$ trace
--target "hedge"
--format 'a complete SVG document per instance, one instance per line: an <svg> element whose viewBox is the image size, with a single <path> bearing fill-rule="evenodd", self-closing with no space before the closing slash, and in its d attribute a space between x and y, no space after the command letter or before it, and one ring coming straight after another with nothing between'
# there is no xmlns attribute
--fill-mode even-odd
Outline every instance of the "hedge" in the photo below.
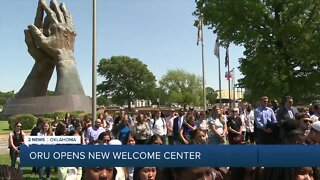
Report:
<svg viewBox="0 0 320 180"><path fill-rule="evenodd" d="M65 116L65 114L68 112L66 111L56 111L58 112L54 112L46 113L44 116L45 118L49 118L54 119L54 117L58 117L58 119L63 120L64 120ZM84 113L83 111L72 111L74 112L69 112L72 117L76 118L80 118Z"/></svg>
<svg viewBox="0 0 320 180"><path fill-rule="evenodd" d="M16 122L20 122L22 126L22 130L25 130L32 129L36 123L36 122L38 118L30 114L20 114L18 115L10 116L8 120L9 128L11 130L15 129L14 128L15 121Z"/></svg>

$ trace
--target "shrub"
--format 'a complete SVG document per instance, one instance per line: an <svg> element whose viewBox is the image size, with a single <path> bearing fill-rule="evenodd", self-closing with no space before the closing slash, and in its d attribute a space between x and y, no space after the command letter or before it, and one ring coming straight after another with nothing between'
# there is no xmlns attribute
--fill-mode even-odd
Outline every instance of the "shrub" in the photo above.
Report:
<svg viewBox="0 0 320 180"><path fill-rule="evenodd" d="M70 112L70 115L75 118L79 118L80 119L81 118L80 114L81 115L85 112L83 111L72 111L74 112Z"/></svg>
<svg viewBox="0 0 320 180"><path fill-rule="evenodd" d="M51 112L44 114L44 117L47 118L54 119L54 117L58 117L59 120L64 120L65 116L65 114L68 112L66 111L59 111L55 112ZM85 113L82 111L72 111L74 112L69 112L72 117L77 118L81 118L81 116Z"/></svg>
<svg viewBox="0 0 320 180"><path fill-rule="evenodd" d="M10 116L8 120L9 128L9 129L13 130L14 128L15 121L16 122L20 122L22 126L23 131L24 130L28 129L32 129L36 123L37 119L38 118L30 114L20 114L18 115Z"/></svg>
<svg viewBox="0 0 320 180"><path fill-rule="evenodd" d="M83 112L82 114L81 112L78 116L79 119L82 120L83 120L84 116L88 116L90 119L92 116L92 114L91 113L87 113Z"/></svg>
<svg viewBox="0 0 320 180"><path fill-rule="evenodd" d="M65 114L68 112L64 111L58 111L56 112L51 112L44 114L44 117L47 118L54 119L54 117L58 117L58 119L63 120L64 120L65 116Z"/></svg>
<svg viewBox="0 0 320 180"><path fill-rule="evenodd" d="M44 117L45 118L43 118L45 122L47 122L51 124L53 121L53 119Z"/></svg>

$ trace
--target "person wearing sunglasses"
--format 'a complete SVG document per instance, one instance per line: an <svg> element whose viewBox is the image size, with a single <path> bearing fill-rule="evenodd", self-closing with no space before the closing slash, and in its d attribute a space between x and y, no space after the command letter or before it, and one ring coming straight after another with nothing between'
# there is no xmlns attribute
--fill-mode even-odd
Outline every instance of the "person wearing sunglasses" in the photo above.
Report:
<svg viewBox="0 0 320 180"><path fill-rule="evenodd" d="M295 118L296 118L297 121L298 119L299 124L299 128L304 135L306 138L309 132L309 127L313 122L313 121L307 113L298 113Z"/></svg>
<svg viewBox="0 0 320 180"><path fill-rule="evenodd" d="M9 145L10 153L11 163L11 167L15 168L15 165L19 156L20 150L20 145L23 144L24 140L25 133L22 130L22 124L19 122L15 122L14 125L14 129L9 135ZM22 173L22 169L19 164L19 168L21 175Z"/></svg>
<svg viewBox="0 0 320 180"><path fill-rule="evenodd" d="M227 119L227 124L228 136L229 144L243 144L244 142L242 131L243 130L243 126L242 121L239 115L239 109L237 108L231 108L229 115L229 116Z"/></svg>

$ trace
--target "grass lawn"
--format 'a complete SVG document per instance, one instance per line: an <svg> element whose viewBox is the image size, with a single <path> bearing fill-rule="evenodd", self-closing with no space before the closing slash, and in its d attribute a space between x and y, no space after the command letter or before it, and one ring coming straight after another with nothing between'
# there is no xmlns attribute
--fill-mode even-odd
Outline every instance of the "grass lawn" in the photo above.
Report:
<svg viewBox="0 0 320 180"><path fill-rule="evenodd" d="M37 180L39 179L39 175L38 174L34 175L32 175L32 167L23 167L23 179L26 180ZM10 158L8 154L3 154L5 155L0 155L0 164L2 164L9 165L10 163ZM50 176L51 180L58 180L57 174L54 170L54 168L51 168L51 172Z"/></svg>
<svg viewBox="0 0 320 180"><path fill-rule="evenodd" d="M8 121L6 120L0 120L0 135L4 135L5 133L5 135L9 134L11 130L9 128ZM32 132L30 131L32 130L23 130L23 132L28 133Z"/></svg>
<svg viewBox="0 0 320 180"><path fill-rule="evenodd" d="M8 122L5 120L0 120L0 135L5 134L9 134L9 133L11 130L9 128Z"/></svg>

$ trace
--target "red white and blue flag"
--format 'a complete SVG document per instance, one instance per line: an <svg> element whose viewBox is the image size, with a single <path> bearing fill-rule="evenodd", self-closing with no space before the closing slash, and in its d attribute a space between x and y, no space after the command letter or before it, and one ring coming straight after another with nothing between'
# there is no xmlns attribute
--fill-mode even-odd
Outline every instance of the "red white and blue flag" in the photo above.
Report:
<svg viewBox="0 0 320 180"><path fill-rule="evenodd" d="M234 70L232 69L231 71L227 71L225 74L225 78L228 80L229 80L233 79L234 75Z"/></svg>

